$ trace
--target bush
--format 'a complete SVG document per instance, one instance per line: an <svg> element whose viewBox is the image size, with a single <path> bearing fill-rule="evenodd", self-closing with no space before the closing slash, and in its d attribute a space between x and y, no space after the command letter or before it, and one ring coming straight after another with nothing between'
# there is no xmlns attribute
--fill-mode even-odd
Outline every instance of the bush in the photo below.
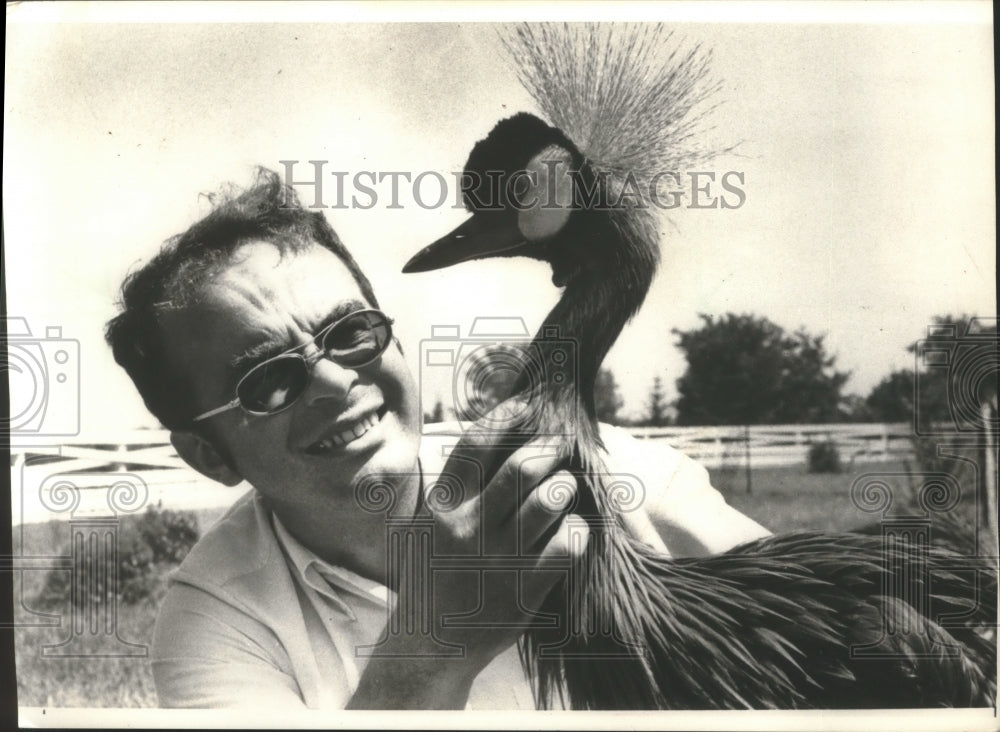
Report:
<svg viewBox="0 0 1000 732"><path fill-rule="evenodd" d="M140 517L127 517L119 523L117 535L118 596L121 602L134 605L146 598L155 597L163 587L162 577L167 571L181 562L198 538L197 521L194 513L173 511L151 506ZM72 591L72 570L49 570L37 600L43 608L62 608L70 598ZM81 608L86 597L112 600L108 595L111 591L99 577L89 577L89 568L85 568L85 576L77 579L91 586L87 593L79 591L72 601ZM65 557L72 554L71 546L66 543L59 552Z"/></svg>
<svg viewBox="0 0 1000 732"><path fill-rule="evenodd" d="M137 521L136 527L140 535L152 551L154 562L160 563L179 564L184 558L199 537L196 517L193 512L181 512L161 509L151 506Z"/></svg>
<svg viewBox="0 0 1000 732"><path fill-rule="evenodd" d="M822 442L814 443L810 448L808 454L808 471L811 473L840 473L842 469L839 452L836 443L830 440Z"/></svg>

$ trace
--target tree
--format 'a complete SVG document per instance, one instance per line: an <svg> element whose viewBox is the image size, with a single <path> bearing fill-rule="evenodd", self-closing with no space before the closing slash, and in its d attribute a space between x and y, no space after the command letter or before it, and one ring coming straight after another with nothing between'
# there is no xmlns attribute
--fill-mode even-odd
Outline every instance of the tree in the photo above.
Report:
<svg viewBox="0 0 1000 732"><path fill-rule="evenodd" d="M905 369L892 372L875 386L867 398L866 403L871 411L874 420L882 422L908 422L912 420L914 412L914 374L912 370Z"/></svg>
<svg viewBox="0 0 1000 732"><path fill-rule="evenodd" d="M962 428L975 431L979 408L996 390L997 366L996 326L964 315L955 316L935 316L926 337L912 343L906 349L915 356L915 368L893 371L873 388L866 400L875 420L889 422L915 422L923 431L933 423L955 423L957 419Z"/></svg>
<svg viewBox="0 0 1000 732"><path fill-rule="evenodd" d="M835 371L835 357L826 353L823 336L814 336L801 329L790 334L768 319L747 314L738 315L729 313L716 320L713 316L701 314L702 327L688 331L674 330L687 361L687 369L678 382L677 420L679 424L758 424L823 422L837 420L842 388L850 374Z"/></svg>
<svg viewBox="0 0 1000 732"><path fill-rule="evenodd" d="M623 401L619 393L617 384L611 369L600 368L596 377L594 389L596 414L599 421L611 424L616 424L617 413L623 405Z"/></svg>
<svg viewBox="0 0 1000 732"><path fill-rule="evenodd" d="M840 421L859 423L883 421L874 416L874 411L869 405L866 398L857 394L850 394L843 397L840 406Z"/></svg>
<svg viewBox="0 0 1000 732"><path fill-rule="evenodd" d="M997 402L1000 354L996 320L973 318L964 314L957 317L949 315L935 317L926 337L911 344L907 350L916 356L909 412L915 425L914 446L916 460L925 473L950 473L962 486L961 492L975 497L980 519L988 530L981 535L979 550L995 551L997 536L997 431L1000 424ZM976 453L973 462L976 469L970 472L956 457L970 448ZM978 446L955 444L949 434L967 438L975 436Z"/></svg>
<svg viewBox="0 0 1000 732"><path fill-rule="evenodd" d="M949 423L961 431L980 431L980 406L996 396L998 372L998 346L996 321L974 318L967 315L953 316L935 316L926 337L911 344L906 350L915 355L915 370L912 394L913 407L909 413L921 428L936 422Z"/></svg>
<svg viewBox="0 0 1000 732"><path fill-rule="evenodd" d="M435 403L432 413L425 413L424 418L424 423L428 424L435 423L439 423L444 421L444 409L442 401L439 398Z"/></svg>
<svg viewBox="0 0 1000 732"><path fill-rule="evenodd" d="M654 378L649 398L649 412L648 425L656 427L665 426L669 423L669 417L667 413L667 403L663 386L663 381L659 375Z"/></svg>

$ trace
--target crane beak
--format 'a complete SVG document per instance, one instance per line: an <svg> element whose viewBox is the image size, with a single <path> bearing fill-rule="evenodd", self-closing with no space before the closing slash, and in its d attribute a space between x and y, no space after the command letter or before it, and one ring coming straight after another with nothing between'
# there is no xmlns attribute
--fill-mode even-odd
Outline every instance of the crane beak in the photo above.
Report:
<svg viewBox="0 0 1000 732"><path fill-rule="evenodd" d="M466 261L497 256L514 256L528 243L516 224L508 219L500 222L493 220L490 216L474 215L461 225L445 236L437 240L414 255L403 267L403 273L413 273L424 272L443 268Z"/></svg>

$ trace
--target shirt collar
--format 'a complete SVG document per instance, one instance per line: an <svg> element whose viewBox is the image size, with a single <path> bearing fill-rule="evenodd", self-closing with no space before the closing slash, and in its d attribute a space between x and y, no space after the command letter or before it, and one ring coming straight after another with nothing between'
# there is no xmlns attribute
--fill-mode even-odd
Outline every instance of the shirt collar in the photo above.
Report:
<svg viewBox="0 0 1000 732"><path fill-rule="evenodd" d="M385 608L396 595L383 584L363 577L352 571L325 561L298 541L285 527L277 515L272 512L275 534L278 542L284 550L295 572L303 582L330 600L335 607L352 620L357 619L350 607L350 599L356 598ZM352 597L342 597L341 593L346 593Z"/></svg>

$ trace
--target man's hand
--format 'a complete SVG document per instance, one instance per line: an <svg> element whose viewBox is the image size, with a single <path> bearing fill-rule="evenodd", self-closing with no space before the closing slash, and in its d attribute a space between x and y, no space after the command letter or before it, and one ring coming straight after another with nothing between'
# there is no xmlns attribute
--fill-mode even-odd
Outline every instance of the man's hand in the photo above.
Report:
<svg viewBox="0 0 1000 732"><path fill-rule="evenodd" d="M577 490L575 477L560 468L564 461L550 441L535 441L513 451L491 476L491 467L504 451L500 434L474 425L453 451L437 484L429 487L426 501L431 513L433 549L429 557L416 546L408 553L401 568L396 621L414 631L391 636L381 648L380 656L372 659L349 706L353 708L393 707L452 708L464 706L473 680L493 658L514 643L527 627L531 612L537 609L553 586L567 575L569 563L584 550L587 540L586 522L566 512ZM432 593L421 591L421 582L412 580L429 562L433 567ZM388 688L394 689L391 701L383 698ZM430 620L429 628L421 628L421 618Z"/></svg>
<svg viewBox="0 0 1000 732"><path fill-rule="evenodd" d="M564 510L578 490L574 476L558 469L563 461L546 441L535 441L513 452L490 479L485 473L497 438L489 433L477 431L466 436L450 458L441 477L456 481L466 489L464 499L454 508L434 511L434 562L452 561L463 570L434 572L435 589L433 615L442 622L435 627L438 640L462 646L470 665L479 669L512 644L523 631L530 616L560 578L565 577L571 557L586 544L586 524L580 519L573 521ZM462 627L460 615L467 615L474 627ZM433 487L428 497L433 511Z"/></svg>

